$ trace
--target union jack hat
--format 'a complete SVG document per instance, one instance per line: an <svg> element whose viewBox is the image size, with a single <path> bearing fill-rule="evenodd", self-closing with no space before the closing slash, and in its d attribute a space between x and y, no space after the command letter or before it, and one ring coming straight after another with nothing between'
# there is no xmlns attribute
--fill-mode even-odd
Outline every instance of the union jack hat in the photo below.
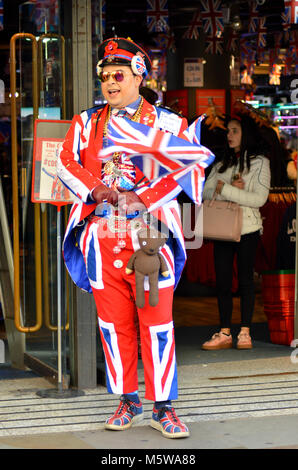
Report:
<svg viewBox="0 0 298 470"><path fill-rule="evenodd" d="M117 38L105 39L99 46L98 51L98 57L99 61L97 65L97 71L100 71L104 65L122 64L122 65L130 65L133 71L136 75L141 75L144 77L150 72L152 64L148 54L138 45L129 38Z"/></svg>

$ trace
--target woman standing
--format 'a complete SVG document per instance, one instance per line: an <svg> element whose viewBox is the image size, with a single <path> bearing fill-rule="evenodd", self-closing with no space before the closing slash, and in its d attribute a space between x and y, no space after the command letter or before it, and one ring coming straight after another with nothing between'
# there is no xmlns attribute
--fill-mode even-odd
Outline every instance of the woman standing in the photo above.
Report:
<svg viewBox="0 0 298 470"><path fill-rule="evenodd" d="M235 253L237 256L238 278L241 312L241 329L237 339L237 349L248 349L252 348L250 329L254 308L254 279L253 281L255 255L262 225L262 221L259 208L265 204L268 196L270 185L270 166L269 161L263 154L260 146L262 140L259 134L258 129L252 118L244 115L241 120L233 119L227 124L227 141L228 145L222 161L215 164L205 184L203 195L204 199L212 199L215 191L217 199L237 202L242 208L243 216L242 233L240 242L214 241L214 254L218 303L220 322L220 331L214 334L211 339L202 345L202 349L209 350L232 348L231 322L233 306L232 291L233 264Z"/></svg>

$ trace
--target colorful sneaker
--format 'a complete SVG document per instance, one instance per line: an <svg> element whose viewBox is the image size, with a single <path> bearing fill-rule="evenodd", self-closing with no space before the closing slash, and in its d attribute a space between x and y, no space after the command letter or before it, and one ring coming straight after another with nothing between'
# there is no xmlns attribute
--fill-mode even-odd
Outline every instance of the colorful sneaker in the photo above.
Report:
<svg viewBox="0 0 298 470"><path fill-rule="evenodd" d="M153 428L160 431L165 437L170 438L181 438L188 437L190 433L186 425L180 421L175 412L174 408L169 406L165 406L158 410L157 410L154 405L153 409L151 423L150 423Z"/></svg>
<svg viewBox="0 0 298 470"><path fill-rule="evenodd" d="M121 396L119 405L114 415L107 419L105 425L105 429L116 430L124 430L130 428L134 424L142 420L144 416L143 409L141 402L137 404L129 400L123 396Z"/></svg>
<svg viewBox="0 0 298 470"><path fill-rule="evenodd" d="M232 348L232 338L231 334L227 335L221 332L218 332L213 335L211 339L207 341L202 345L202 349L205 350L214 350L227 349Z"/></svg>

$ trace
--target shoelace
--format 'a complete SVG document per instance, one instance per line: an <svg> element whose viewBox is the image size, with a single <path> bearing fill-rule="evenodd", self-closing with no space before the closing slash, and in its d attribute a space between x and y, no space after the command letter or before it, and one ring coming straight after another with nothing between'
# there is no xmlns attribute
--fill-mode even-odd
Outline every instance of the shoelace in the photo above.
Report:
<svg viewBox="0 0 298 470"><path fill-rule="evenodd" d="M121 399L121 403L120 403L118 408L115 414L117 415L121 415L124 410L126 411L125 408L126 406L129 411L131 408L131 402L127 399Z"/></svg>
<svg viewBox="0 0 298 470"><path fill-rule="evenodd" d="M164 413L169 412L171 417L174 422L180 425L181 425L181 423L179 419L176 415L175 411L173 407L164 407L160 409L158 413L158 417L161 418Z"/></svg>

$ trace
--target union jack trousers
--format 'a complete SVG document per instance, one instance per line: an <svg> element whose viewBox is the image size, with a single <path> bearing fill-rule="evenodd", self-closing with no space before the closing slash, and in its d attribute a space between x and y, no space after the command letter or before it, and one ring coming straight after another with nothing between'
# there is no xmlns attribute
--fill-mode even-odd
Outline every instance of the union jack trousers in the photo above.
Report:
<svg viewBox="0 0 298 470"><path fill-rule="evenodd" d="M91 216L78 232L76 236L84 257L98 313L98 322L105 356L107 388L109 392L118 394L129 393L138 390L138 377L137 373L138 359L138 341L135 320L136 314L138 318L140 339L147 399L160 401L177 398L177 379L174 336L172 316L172 304L174 285L174 272L173 255L167 245L163 248L162 253L167 262L170 273L164 282L163 288L159 289L159 301L157 307L150 307L148 299L149 290L145 291L145 308L137 309L134 300L136 293L135 276L126 274L125 269L131 255L135 250L137 242L137 232L141 226L145 226L141 220L135 219L125 222L123 232L114 234L110 232L109 219ZM96 284L95 270L101 265L101 276L100 285ZM98 244L98 240L102 240L102 233L106 236L105 243ZM150 286L145 285L145 290ZM93 241L88 243L88 239Z"/></svg>

